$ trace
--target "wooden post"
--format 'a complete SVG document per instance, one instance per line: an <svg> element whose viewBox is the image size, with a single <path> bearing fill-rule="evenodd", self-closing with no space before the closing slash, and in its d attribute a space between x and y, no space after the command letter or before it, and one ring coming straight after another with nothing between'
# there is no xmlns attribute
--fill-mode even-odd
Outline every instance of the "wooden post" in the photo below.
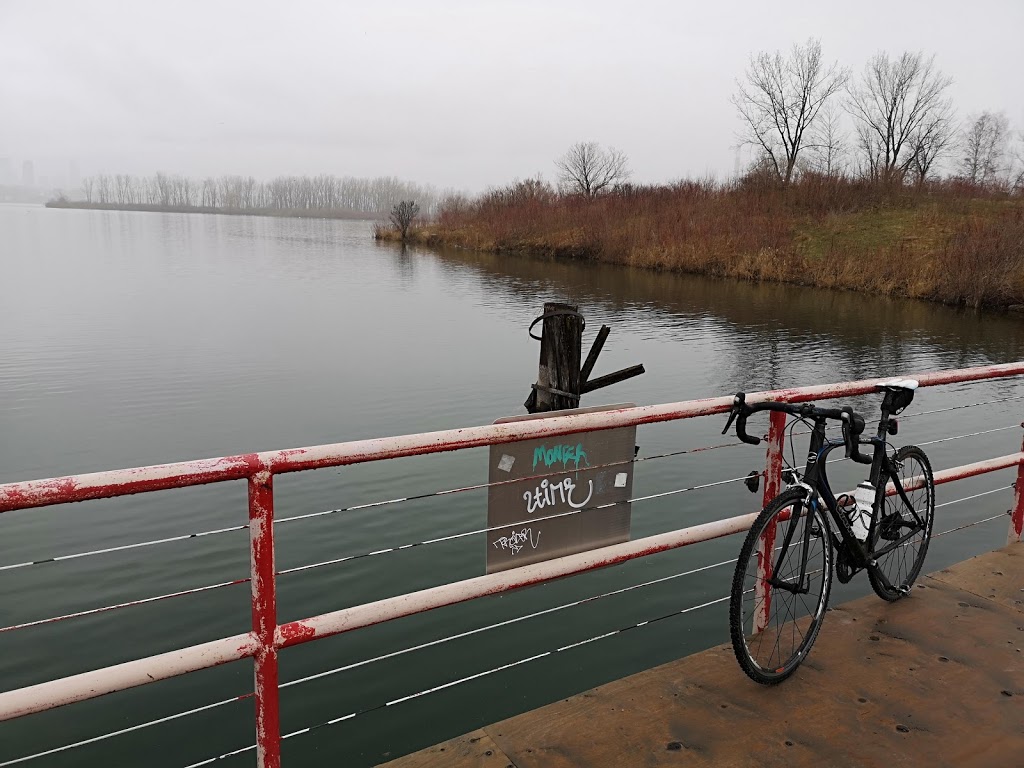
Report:
<svg viewBox="0 0 1024 768"><path fill-rule="evenodd" d="M551 411L578 408L580 396L583 318L578 314L578 306L558 303L545 303L536 394L531 412Z"/></svg>
<svg viewBox="0 0 1024 768"><path fill-rule="evenodd" d="M579 408L582 395L644 373L644 366L638 365L596 378L590 376L611 330L606 326L602 326L585 361L581 366L584 319L575 305L546 302L542 315L534 320L529 329L531 337L541 341L538 379L524 405L530 414ZM541 336L535 336L532 328L542 322Z"/></svg>

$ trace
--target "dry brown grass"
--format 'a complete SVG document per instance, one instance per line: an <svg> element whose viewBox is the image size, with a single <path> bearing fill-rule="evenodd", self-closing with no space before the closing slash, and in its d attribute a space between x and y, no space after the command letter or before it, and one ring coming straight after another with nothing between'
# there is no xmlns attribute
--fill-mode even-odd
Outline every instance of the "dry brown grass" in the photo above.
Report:
<svg viewBox="0 0 1024 768"><path fill-rule="evenodd" d="M543 183L524 182L491 192L472 202L458 201L443 207L438 220L409 233L412 241L498 252L528 252L560 257L598 260L638 267L755 280L796 283L919 298L972 306L1004 306L1024 303L1024 200L961 185L937 184L920 189L810 176L786 188L762 183L719 184L709 181L688 181L669 186L627 188L595 198L558 195Z"/></svg>

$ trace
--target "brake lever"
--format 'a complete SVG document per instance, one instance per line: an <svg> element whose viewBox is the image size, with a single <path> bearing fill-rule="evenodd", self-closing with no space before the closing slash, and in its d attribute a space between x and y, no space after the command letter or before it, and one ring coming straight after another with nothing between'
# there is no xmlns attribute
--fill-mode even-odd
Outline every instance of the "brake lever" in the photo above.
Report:
<svg viewBox="0 0 1024 768"><path fill-rule="evenodd" d="M745 402L745 393L739 392L734 397L733 404L730 410L730 414L725 427L722 432L723 435L727 433L741 410Z"/></svg>
<svg viewBox="0 0 1024 768"><path fill-rule="evenodd" d="M734 407L730 410L730 414L728 418L727 423L722 431L723 435L729 432L730 428L735 420L738 414L738 410Z"/></svg>
<svg viewBox="0 0 1024 768"><path fill-rule="evenodd" d="M855 438L852 431L852 408L848 406L842 408L843 412L841 428L845 447L845 458L850 459L854 452L854 442Z"/></svg>

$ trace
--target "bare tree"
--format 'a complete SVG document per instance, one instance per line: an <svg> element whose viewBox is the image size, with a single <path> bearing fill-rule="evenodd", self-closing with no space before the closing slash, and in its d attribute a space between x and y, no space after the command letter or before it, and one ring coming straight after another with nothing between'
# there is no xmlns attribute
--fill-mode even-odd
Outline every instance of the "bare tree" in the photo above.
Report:
<svg viewBox="0 0 1024 768"><path fill-rule="evenodd" d="M841 123L841 113L830 103L822 110L810 136L810 142L804 146L811 158L810 168L821 174L828 176L838 176L844 173L847 165L848 139Z"/></svg>
<svg viewBox="0 0 1024 768"><path fill-rule="evenodd" d="M774 53L762 52L752 56L742 82L737 80L738 92L731 98L744 124L740 141L754 146L768 158L779 179L786 183L791 180L801 151L805 148L808 133L825 103L846 84L849 72L835 63L827 66L822 58L821 42L812 38L804 45L795 44L786 58L779 50Z"/></svg>
<svg viewBox="0 0 1024 768"><path fill-rule="evenodd" d="M1004 169L1010 133L1008 120L1004 114L985 111L971 120L963 132L962 143L962 155L959 166L960 174L974 183L985 184L995 183Z"/></svg>
<svg viewBox="0 0 1024 768"><path fill-rule="evenodd" d="M1013 154L1014 164L1011 168L1011 188L1019 193L1024 193L1024 130L1019 132L1019 140Z"/></svg>
<svg viewBox="0 0 1024 768"><path fill-rule="evenodd" d="M212 208L216 208L218 203L218 188L216 179L209 177L202 181L202 206Z"/></svg>
<svg viewBox="0 0 1024 768"><path fill-rule="evenodd" d="M133 202L132 195L132 177L126 174L117 174L114 178L114 182L116 201L119 205L129 204Z"/></svg>
<svg viewBox="0 0 1024 768"><path fill-rule="evenodd" d="M419 206L413 201L401 201L395 205L392 209L389 217L391 222L399 232L402 240L406 240L409 228L414 220L419 214Z"/></svg>
<svg viewBox="0 0 1024 768"><path fill-rule="evenodd" d="M927 58L921 53L904 52L899 58L893 59L881 51L869 60L859 81L849 88L848 110L857 122L857 137L871 176L888 180L902 177L914 161L914 138L921 135L923 128L938 115L951 110L951 103L944 94L953 81L934 66L934 56Z"/></svg>
<svg viewBox="0 0 1024 768"><path fill-rule="evenodd" d="M92 203L95 184L95 178L90 176L83 179L81 184L83 192L88 203Z"/></svg>
<svg viewBox="0 0 1024 768"><path fill-rule="evenodd" d="M562 187L571 192L589 196L593 196L614 185L625 182L630 176L627 157L624 153L611 147L606 149L597 143L592 141L575 143L555 164L559 172L559 181Z"/></svg>
<svg viewBox="0 0 1024 768"><path fill-rule="evenodd" d="M948 103L939 105L920 125L911 138L911 166L919 186L923 184L939 158L953 150L956 136L956 126L952 105Z"/></svg>
<svg viewBox="0 0 1024 768"><path fill-rule="evenodd" d="M112 202L111 192L112 188L110 177L105 174L100 174L96 180L97 193L99 202L103 204Z"/></svg>

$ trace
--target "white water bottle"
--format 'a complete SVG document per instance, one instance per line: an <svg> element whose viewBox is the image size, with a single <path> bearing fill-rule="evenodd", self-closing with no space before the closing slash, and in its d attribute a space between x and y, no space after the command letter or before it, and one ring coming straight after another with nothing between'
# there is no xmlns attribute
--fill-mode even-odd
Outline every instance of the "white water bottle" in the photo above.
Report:
<svg viewBox="0 0 1024 768"><path fill-rule="evenodd" d="M852 530L856 538L861 541L866 541L868 535L873 503L875 498L875 488L867 481L862 481L856 488L853 494L856 508L850 520Z"/></svg>

